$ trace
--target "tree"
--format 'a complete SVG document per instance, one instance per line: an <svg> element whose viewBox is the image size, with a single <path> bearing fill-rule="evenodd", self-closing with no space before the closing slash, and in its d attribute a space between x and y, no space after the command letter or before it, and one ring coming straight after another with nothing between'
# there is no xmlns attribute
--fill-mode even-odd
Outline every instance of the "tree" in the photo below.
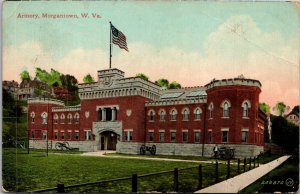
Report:
<svg viewBox="0 0 300 194"><path fill-rule="evenodd" d="M292 150L298 148L299 144L299 127L293 124L288 122L285 118L281 116L277 116L277 117L272 118L272 142L273 142L287 149Z"/></svg>
<svg viewBox="0 0 300 194"><path fill-rule="evenodd" d="M285 103L283 102L277 102L275 106L274 108L273 106L273 110L278 111L276 112L280 115L278 116L283 116L284 113L290 109L290 107L285 105Z"/></svg>
<svg viewBox="0 0 300 194"><path fill-rule="evenodd" d="M12 95L7 90L3 89L2 88L3 100L3 111L3 116L2 121L3 123L2 132L3 147L8 147L13 146L13 139L22 138L26 138L27 136L27 125L26 121L27 119L27 115L23 113L22 114L22 110L21 103L15 100L14 99Z"/></svg>
<svg viewBox="0 0 300 194"><path fill-rule="evenodd" d="M156 81L155 80L155 84L159 85L157 86L168 88L169 84L169 81L166 79L162 78L160 79Z"/></svg>
<svg viewBox="0 0 300 194"><path fill-rule="evenodd" d="M83 82L86 83L90 83L95 82L93 77L89 74L88 73L85 77L84 75Z"/></svg>
<svg viewBox="0 0 300 194"><path fill-rule="evenodd" d="M62 85L60 77L61 75L61 73L53 69L52 68L49 74L47 71L40 68L36 68L36 77L41 81L45 83L49 86L52 87L53 85L57 85L61 86Z"/></svg>
<svg viewBox="0 0 300 194"><path fill-rule="evenodd" d="M265 113L270 113L270 109L271 107L267 104L264 102L262 103L260 103L259 106L261 110Z"/></svg>
<svg viewBox="0 0 300 194"><path fill-rule="evenodd" d="M138 75L137 73L135 77L137 77L147 81L149 81L149 77L146 75L142 73L138 73Z"/></svg>
<svg viewBox="0 0 300 194"><path fill-rule="evenodd" d="M31 77L28 71L26 70L24 70L24 71L20 73L21 80L24 81L25 80L30 81L31 79Z"/></svg>
<svg viewBox="0 0 300 194"><path fill-rule="evenodd" d="M181 85L175 81L173 81L173 82L169 84L168 88L171 89L177 89L181 88Z"/></svg>

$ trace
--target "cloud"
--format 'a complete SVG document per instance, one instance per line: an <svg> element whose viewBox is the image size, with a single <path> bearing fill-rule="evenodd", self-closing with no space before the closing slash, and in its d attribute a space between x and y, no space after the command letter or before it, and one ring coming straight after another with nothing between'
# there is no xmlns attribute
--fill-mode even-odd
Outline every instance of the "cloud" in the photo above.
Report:
<svg viewBox="0 0 300 194"><path fill-rule="evenodd" d="M205 85L214 78L219 79L235 77L242 74L246 77L260 80L263 86L260 100L274 106L277 101L281 100L292 106L299 103L299 43L299 37L284 38L279 32L265 32L260 29L252 18L248 16L243 15L232 17L222 24L213 32L209 35L204 43L204 49L203 53L197 52L189 52L175 47L158 50L154 46L140 42L134 42L129 45L130 53L113 46L112 67L122 69L128 77L141 72L149 76L152 81L162 78L166 78L170 81L176 81L180 83L184 86L194 86ZM39 66L47 70L53 68L65 74L72 74L81 82L84 75L89 73L96 78L97 70L109 68L109 56L108 52L100 49L84 50L81 48L75 48L58 61L54 60L51 53L47 52L39 42L28 42L18 47L9 46L4 48L4 56L3 78L9 80L19 80L19 76L20 70L26 67L29 71L31 75L34 75L34 68Z"/></svg>

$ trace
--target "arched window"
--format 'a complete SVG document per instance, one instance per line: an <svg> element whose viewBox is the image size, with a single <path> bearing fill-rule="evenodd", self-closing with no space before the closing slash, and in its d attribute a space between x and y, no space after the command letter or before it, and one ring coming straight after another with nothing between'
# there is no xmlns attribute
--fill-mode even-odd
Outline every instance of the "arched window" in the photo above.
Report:
<svg viewBox="0 0 300 194"><path fill-rule="evenodd" d="M223 113L223 117L229 117L229 106L227 102L224 103Z"/></svg>
<svg viewBox="0 0 300 194"><path fill-rule="evenodd" d="M223 109L223 116L224 118L228 118L229 116L229 107L231 107L231 105L229 101L226 100L222 102L224 103L221 104L221 106Z"/></svg>
<svg viewBox="0 0 300 194"><path fill-rule="evenodd" d="M68 123L71 124L72 122L72 116L69 112L68 117Z"/></svg>
<svg viewBox="0 0 300 194"><path fill-rule="evenodd" d="M245 100L242 104L243 112L243 116L244 118L248 118L249 116L249 109L251 106L250 102L247 100Z"/></svg>
<svg viewBox="0 0 300 194"><path fill-rule="evenodd" d="M176 119L177 114L177 110L174 108L172 109L171 109L170 113L171 117L171 121L175 121Z"/></svg>
<svg viewBox="0 0 300 194"><path fill-rule="evenodd" d="M54 123L57 124L58 122L58 115L56 113L53 117Z"/></svg>
<svg viewBox="0 0 300 194"><path fill-rule="evenodd" d="M155 114L154 110L150 110L148 113L149 119L149 121L154 121Z"/></svg>
<svg viewBox="0 0 300 194"><path fill-rule="evenodd" d="M41 114L42 120L42 124L47 124L47 114L48 113L44 112Z"/></svg>
<svg viewBox="0 0 300 194"><path fill-rule="evenodd" d="M65 122L65 115L63 114L62 113L60 119L61 117L61 123L64 124Z"/></svg>
<svg viewBox="0 0 300 194"><path fill-rule="evenodd" d="M201 119L201 115L202 111L201 108L198 107L194 110L195 120L200 120Z"/></svg>
<svg viewBox="0 0 300 194"><path fill-rule="evenodd" d="M75 119L75 123L78 124L79 122L79 114L77 112L74 117Z"/></svg>
<svg viewBox="0 0 300 194"><path fill-rule="evenodd" d="M33 112L32 111L30 115L31 117L32 123L36 122L35 121L35 113Z"/></svg>
<svg viewBox="0 0 300 194"><path fill-rule="evenodd" d="M164 109L160 110L159 114L160 112L160 121L165 121L165 119L166 113Z"/></svg>
<svg viewBox="0 0 300 194"><path fill-rule="evenodd" d="M187 108L183 109L182 113L183 115L183 120L189 120L189 110L190 109Z"/></svg>
<svg viewBox="0 0 300 194"><path fill-rule="evenodd" d="M213 117L213 112L214 106L212 102L211 102L208 108L209 110L209 118L212 119Z"/></svg>

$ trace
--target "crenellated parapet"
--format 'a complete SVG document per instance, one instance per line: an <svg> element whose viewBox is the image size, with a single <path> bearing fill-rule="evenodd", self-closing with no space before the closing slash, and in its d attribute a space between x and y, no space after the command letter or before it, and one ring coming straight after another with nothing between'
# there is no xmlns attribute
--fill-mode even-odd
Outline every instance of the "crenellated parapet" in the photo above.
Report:
<svg viewBox="0 0 300 194"><path fill-rule="evenodd" d="M56 99L48 98L30 98L27 100L28 104L51 104L55 105L64 106L64 102Z"/></svg>
<svg viewBox="0 0 300 194"><path fill-rule="evenodd" d="M260 81L252 79L247 79L243 77L239 76L241 77L229 79L215 80L215 79L211 81L211 82L204 86L208 89L215 88L213 87L230 86L253 86L261 88L262 85L261 85Z"/></svg>
<svg viewBox="0 0 300 194"><path fill-rule="evenodd" d="M199 97L201 98L186 99L188 98L180 99L175 99L163 100L159 100L151 102L147 102L145 105L146 107L155 106L165 106L176 105L180 105L195 104L206 103L207 101L206 97Z"/></svg>
<svg viewBox="0 0 300 194"><path fill-rule="evenodd" d="M153 83L136 77L124 78L124 72L117 69L110 69L108 70L104 70L98 71L98 82L94 82L89 84L79 84L79 95L80 99L90 99L109 98L113 97L132 96L138 95L154 100L158 99L160 95L160 87Z"/></svg>
<svg viewBox="0 0 300 194"><path fill-rule="evenodd" d="M80 105L76 105L76 106L59 107L54 107L52 108L52 112L68 112L75 111L79 111L81 110L81 106Z"/></svg>

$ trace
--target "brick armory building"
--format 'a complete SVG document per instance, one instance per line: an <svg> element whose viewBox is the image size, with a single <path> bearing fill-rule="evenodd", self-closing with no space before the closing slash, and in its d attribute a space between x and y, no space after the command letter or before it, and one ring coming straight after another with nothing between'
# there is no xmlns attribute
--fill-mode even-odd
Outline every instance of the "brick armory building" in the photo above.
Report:
<svg viewBox="0 0 300 194"><path fill-rule="evenodd" d="M241 77L230 79L214 80L204 86L178 89L162 89L154 83L135 77L125 78L124 73L118 69L98 70L98 81L90 84L79 84L79 96L81 100L80 105L74 106L65 106L62 101L46 98L28 99L28 128L30 136L30 146L36 148L45 148L45 143L48 136L49 146L53 148L56 142L68 142L71 147L77 147L81 150L87 151L108 150L116 150L122 153L139 153L140 147L144 144L149 146L156 145L158 154L177 155L200 155L211 156L215 145L235 148L237 157L252 156L256 155L263 151L264 139L264 123L267 117L259 108L259 95L261 91L261 84L258 80L248 79Z"/></svg>

